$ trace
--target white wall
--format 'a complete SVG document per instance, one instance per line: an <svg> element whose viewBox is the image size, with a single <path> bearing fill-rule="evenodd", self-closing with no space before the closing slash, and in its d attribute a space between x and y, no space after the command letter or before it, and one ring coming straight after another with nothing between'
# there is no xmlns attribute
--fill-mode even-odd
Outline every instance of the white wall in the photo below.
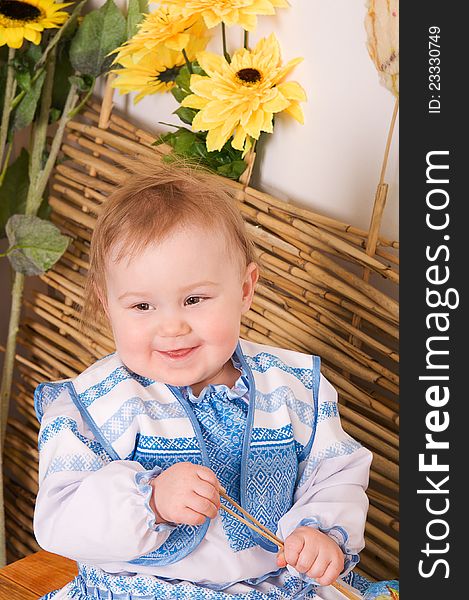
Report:
<svg viewBox="0 0 469 600"><path fill-rule="evenodd" d="M279 40L284 62L301 55L305 60L290 74L289 79L298 81L306 90L308 102L304 104L305 122L303 126L284 114L277 116L273 135L266 136L264 146L260 149L252 183L258 188L306 207L366 229L370 220L376 186L379 180L387 133L394 106L394 96L379 83L378 74L367 52L364 19L366 13L365 0L290 0L290 9L279 9L274 17L259 17L259 27L250 37L251 48L259 38L274 32ZM148 96L135 106L128 97L118 97L116 93L117 105L126 110L131 119L150 128L167 130L157 122L181 123L171 112L179 106L170 94ZM396 129L385 179L390 188L381 231L386 236L398 240L398 133ZM229 50L233 51L243 43L239 27L229 30ZM221 53L220 28L214 28L216 35L208 48Z"/></svg>

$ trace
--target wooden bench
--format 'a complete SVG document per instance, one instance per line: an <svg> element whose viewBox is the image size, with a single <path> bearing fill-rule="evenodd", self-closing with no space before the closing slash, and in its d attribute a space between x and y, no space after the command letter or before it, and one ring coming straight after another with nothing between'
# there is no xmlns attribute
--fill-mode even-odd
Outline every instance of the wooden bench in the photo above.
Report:
<svg viewBox="0 0 469 600"><path fill-rule="evenodd" d="M36 600L48 592L60 588L73 579L77 573L77 566L75 562L60 556L44 551L40 551L8 565L0 570L0 600Z"/></svg>

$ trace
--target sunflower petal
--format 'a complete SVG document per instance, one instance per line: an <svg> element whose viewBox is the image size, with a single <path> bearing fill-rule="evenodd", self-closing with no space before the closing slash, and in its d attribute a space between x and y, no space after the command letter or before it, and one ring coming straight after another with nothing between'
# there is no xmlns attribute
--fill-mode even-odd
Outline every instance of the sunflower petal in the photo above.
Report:
<svg viewBox="0 0 469 600"><path fill-rule="evenodd" d="M196 109L200 109L204 108L209 101L208 99L194 94L185 97L181 102L181 106Z"/></svg>
<svg viewBox="0 0 469 600"><path fill-rule="evenodd" d="M288 108L284 110L287 113L291 116L297 121L301 124L304 124L304 116L302 108L300 106L297 102L292 102Z"/></svg>
<svg viewBox="0 0 469 600"><path fill-rule="evenodd" d="M306 101L306 94L303 88L296 82L285 82L277 85L278 90L289 100L300 101Z"/></svg>
<svg viewBox="0 0 469 600"><path fill-rule="evenodd" d="M216 151L214 150L220 151L226 142L230 137L227 135L223 135L222 131L222 127L218 127L213 129L210 129L207 135L206 142L207 149L210 151Z"/></svg>
<svg viewBox="0 0 469 600"><path fill-rule="evenodd" d="M252 114L244 127L248 135L249 135L255 139L259 139L261 128L263 124L264 120L264 116L262 111L258 110Z"/></svg>
<svg viewBox="0 0 469 600"><path fill-rule="evenodd" d="M244 149L245 140L247 135L245 130L240 126L236 129L235 137L234 135L231 145L234 148L241 151Z"/></svg>
<svg viewBox="0 0 469 600"><path fill-rule="evenodd" d="M206 25L208 29L210 29L216 26L221 22L222 18L214 12L212 10L208 9L203 12L203 18Z"/></svg>
<svg viewBox="0 0 469 600"><path fill-rule="evenodd" d="M26 27L24 30L24 38L29 41L36 45L40 44L41 38L41 34L37 31Z"/></svg>
<svg viewBox="0 0 469 600"><path fill-rule="evenodd" d="M287 108L290 104L289 100L286 99L281 93L277 93L277 95L271 100L263 104L263 109L268 112L275 113L281 112Z"/></svg>
<svg viewBox="0 0 469 600"><path fill-rule="evenodd" d="M16 27L12 28L8 28L4 29L6 42L9 47L17 49L21 47L24 37L24 29L21 27Z"/></svg>
<svg viewBox="0 0 469 600"><path fill-rule="evenodd" d="M199 53L197 57L199 64L204 71L210 76L218 73L222 73L223 71L224 64L226 64L226 60L221 56L211 52L204 51Z"/></svg>

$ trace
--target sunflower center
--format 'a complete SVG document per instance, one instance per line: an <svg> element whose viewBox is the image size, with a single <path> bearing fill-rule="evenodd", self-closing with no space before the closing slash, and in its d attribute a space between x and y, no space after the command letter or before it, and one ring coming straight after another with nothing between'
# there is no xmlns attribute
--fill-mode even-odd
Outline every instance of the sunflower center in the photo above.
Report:
<svg viewBox="0 0 469 600"><path fill-rule="evenodd" d="M23 21L34 21L41 16L41 11L35 6L23 1L17 0L0 0L0 15L13 20Z"/></svg>
<svg viewBox="0 0 469 600"><path fill-rule="evenodd" d="M157 77L157 79L163 83L167 83L174 82L176 78L179 73L181 67L179 66L174 66L174 67L166 69L166 70L159 73Z"/></svg>
<svg viewBox="0 0 469 600"><path fill-rule="evenodd" d="M262 77L261 73L257 69L251 68L244 68L237 71L236 76L243 84L253 85L261 81Z"/></svg>

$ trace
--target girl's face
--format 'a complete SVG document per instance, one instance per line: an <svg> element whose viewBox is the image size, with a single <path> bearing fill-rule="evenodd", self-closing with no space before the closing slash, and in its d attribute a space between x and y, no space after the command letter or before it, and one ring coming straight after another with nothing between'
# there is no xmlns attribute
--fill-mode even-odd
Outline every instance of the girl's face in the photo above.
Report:
<svg viewBox="0 0 469 600"><path fill-rule="evenodd" d="M107 290L105 309L111 323L117 351L123 363L131 370L143 376L175 386L191 385L196 395L208 383L224 383L231 386L239 374L232 366L230 359L238 342L241 316L250 307L258 274L258 267L252 263L240 274L240 259L236 253L229 250L223 236L198 227L175 230L164 242L148 247L128 264L124 257L119 263L114 263L112 253L108 261L106 274Z"/></svg>

